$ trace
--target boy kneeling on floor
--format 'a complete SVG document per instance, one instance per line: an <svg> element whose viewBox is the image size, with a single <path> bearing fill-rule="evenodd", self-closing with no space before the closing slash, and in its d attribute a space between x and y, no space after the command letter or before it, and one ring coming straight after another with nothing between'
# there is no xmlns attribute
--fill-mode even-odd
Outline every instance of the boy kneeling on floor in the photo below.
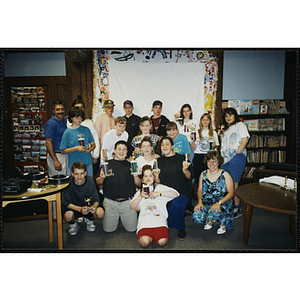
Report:
<svg viewBox="0 0 300 300"><path fill-rule="evenodd" d="M93 178L87 175L86 165L82 162L74 162L72 165L72 177L69 186L67 190L62 192L62 205L63 215L64 221L69 223L70 227L68 231L70 235L76 235L79 228L78 224L77 219L83 217L86 223L86 229L90 232L95 231L96 226L95 225L93 219L102 219L104 216L104 210L102 206L103 200L100 199L100 196L94 180Z"/></svg>

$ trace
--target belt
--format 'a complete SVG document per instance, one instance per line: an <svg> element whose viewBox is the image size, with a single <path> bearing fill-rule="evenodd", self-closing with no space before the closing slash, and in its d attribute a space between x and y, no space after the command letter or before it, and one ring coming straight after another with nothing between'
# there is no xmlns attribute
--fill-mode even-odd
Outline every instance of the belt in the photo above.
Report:
<svg viewBox="0 0 300 300"><path fill-rule="evenodd" d="M133 199L130 197L127 198L123 198L115 199L110 199L110 200L118 202L122 202Z"/></svg>

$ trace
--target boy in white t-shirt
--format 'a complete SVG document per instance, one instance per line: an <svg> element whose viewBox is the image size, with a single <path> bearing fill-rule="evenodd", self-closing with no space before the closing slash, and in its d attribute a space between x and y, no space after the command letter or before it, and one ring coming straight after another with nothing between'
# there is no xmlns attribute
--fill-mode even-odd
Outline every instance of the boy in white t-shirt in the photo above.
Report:
<svg viewBox="0 0 300 300"><path fill-rule="evenodd" d="M115 128L110 130L104 135L101 153L101 158L102 164L104 160L106 161L114 158L114 148L117 141L123 140L127 142L129 134L125 131L126 127L126 121L125 117L117 117L115 120Z"/></svg>
<svg viewBox="0 0 300 300"><path fill-rule="evenodd" d="M131 209L134 209L139 212L139 216L137 228L137 237L139 244L143 247L147 247L152 241L160 246L165 246L170 238L167 222L168 214L166 204L174 198L178 197L179 193L174 189L161 184L154 187L154 174L150 165L145 165L142 170L142 174L143 182L149 186L149 195L142 186L141 190L137 191L130 204Z"/></svg>

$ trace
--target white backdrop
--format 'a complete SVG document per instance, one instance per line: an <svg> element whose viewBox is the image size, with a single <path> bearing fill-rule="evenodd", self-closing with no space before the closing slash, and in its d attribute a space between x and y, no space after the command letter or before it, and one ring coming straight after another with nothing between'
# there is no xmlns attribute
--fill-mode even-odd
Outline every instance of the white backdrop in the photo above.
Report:
<svg viewBox="0 0 300 300"><path fill-rule="evenodd" d="M124 115L123 102L127 99L133 100L134 108L134 114L141 116L152 116L151 110L153 101L158 99L163 102L162 114L166 116L172 121L174 118L174 113L178 112L183 104L189 103L193 110L193 116L198 122L204 111L204 77L205 71L203 63L149 63L127 62L118 62L113 60L109 60L109 98L113 100L116 104L114 114L115 117Z"/></svg>

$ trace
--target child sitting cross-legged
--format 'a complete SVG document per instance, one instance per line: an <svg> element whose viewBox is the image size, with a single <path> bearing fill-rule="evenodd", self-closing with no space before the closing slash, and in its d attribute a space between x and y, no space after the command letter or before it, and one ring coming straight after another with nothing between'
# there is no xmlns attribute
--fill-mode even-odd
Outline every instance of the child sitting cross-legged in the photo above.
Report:
<svg viewBox="0 0 300 300"><path fill-rule="evenodd" d="M160 246L165 246L170 238L167 223L168 214L166 206L167 202L179 196L179 193L174 189L161 184L154 186L154 176L157 176L158 170L152 170L151 165L145 165L142 169L142 180L149 188L149 195L143 186L137 191L130 204L131 209L134 209L139 212L139 215L137 229L137 237L139 244L143 247L147 247L152 241Z"/></svg>

